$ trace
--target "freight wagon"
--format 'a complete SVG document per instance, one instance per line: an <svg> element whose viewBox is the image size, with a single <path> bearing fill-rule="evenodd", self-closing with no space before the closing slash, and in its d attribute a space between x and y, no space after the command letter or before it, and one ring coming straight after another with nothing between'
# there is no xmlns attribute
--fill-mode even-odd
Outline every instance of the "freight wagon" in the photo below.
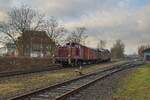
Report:
<svg viewBox="0 0 150 100"><path fill-rule="evenodd" d="M55 55L55 59L57 63L60 63L64 65L73 65L71 66L86 64L98 63L106 61L110 61L111 54L110 54L109 50L105 49L93 49L82 45L77 43L67 43L67 44L63 46L59 46L56 51Z"/></svg>

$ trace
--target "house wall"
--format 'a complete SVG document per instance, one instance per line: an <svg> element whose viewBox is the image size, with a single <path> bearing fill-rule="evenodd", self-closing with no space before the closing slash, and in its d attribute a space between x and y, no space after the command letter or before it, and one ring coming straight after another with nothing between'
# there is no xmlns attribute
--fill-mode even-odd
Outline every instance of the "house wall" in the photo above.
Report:
<svg viewBox="0 0 150 100"><path fill-rule="evenodd" d="M45 32L41 31L30 31L25 33L21 36L23 37L20 37L20 41L19 41L21 45L21 47L20 45L21 49L19 51L20 56L33 57L43 57L41 58L51 56L51 51L48 49L54 46L55 44L46 34Z"/></svg>
<svg viewBox="0 0 150 100"><path fill-rule="evenodd" d="M150 52L146 52L145 54L144 52L144 61L149 62L150 62Z"/></svg>

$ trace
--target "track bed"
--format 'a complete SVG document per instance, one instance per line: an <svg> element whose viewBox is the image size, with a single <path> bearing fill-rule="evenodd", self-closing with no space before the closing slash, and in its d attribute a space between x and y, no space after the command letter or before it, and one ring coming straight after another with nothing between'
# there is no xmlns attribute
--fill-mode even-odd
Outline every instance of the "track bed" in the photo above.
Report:
<svg viewBox="0 0 150 100"><path fill-rule="evenodd" d="M99 80L100 80L112 74L125 69L128 68L138 65L140 64L132 63L125 63L127 64L119 65L115 66L112 68L107 69L96 72L82 76L68 81L51 86L37 91L35 91L31 93L26 94L12 98L10 99L13 100L62 100L72 96L72 94L73 94L92 84Z"/></svg>

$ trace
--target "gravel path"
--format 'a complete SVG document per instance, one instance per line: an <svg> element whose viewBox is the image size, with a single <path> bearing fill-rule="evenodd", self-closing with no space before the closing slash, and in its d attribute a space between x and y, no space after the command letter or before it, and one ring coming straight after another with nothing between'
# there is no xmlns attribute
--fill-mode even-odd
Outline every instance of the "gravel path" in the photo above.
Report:
<svg viewBox="0 0 150 100"><path fill-rule="evenodd" d="M129 69L113 74L112 76L108 77L107 78L100 81L91 86L86 89L81 91L81 92L76 95L73 96L67 99L71 100L116 100L114 99L113 98L113 93L117 91L117 89L120 89L118 88L122 86L119 84L122 78L128 77L136 68L131 68L133 69Z"/></svg>

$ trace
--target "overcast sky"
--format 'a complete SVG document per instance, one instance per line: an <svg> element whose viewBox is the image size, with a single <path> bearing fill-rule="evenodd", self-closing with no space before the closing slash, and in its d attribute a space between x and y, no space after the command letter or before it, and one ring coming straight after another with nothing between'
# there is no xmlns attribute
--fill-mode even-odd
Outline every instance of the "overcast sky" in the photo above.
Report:
<svg viewBox="0 0 150 100"><path fill-rule="evenodd" d="M150 0L0 0L0 21L1 21L5 20L6 16L6 11L7 11L12 7L20 6L23 4L40 10L47 14L47 16L53 16L57 18L59 20L68 28L72 28L78 26L84 26L88 29L88 33L89 37L87 40L86 45L90 46L91 47L96 47L98 39L102 39L107 41L107 48L113 47L112 46L116 39L120 39L125 43L126 47L126 53L129 54L137 52L137 47L141 44L145 44L150 43Z"/></svg>

